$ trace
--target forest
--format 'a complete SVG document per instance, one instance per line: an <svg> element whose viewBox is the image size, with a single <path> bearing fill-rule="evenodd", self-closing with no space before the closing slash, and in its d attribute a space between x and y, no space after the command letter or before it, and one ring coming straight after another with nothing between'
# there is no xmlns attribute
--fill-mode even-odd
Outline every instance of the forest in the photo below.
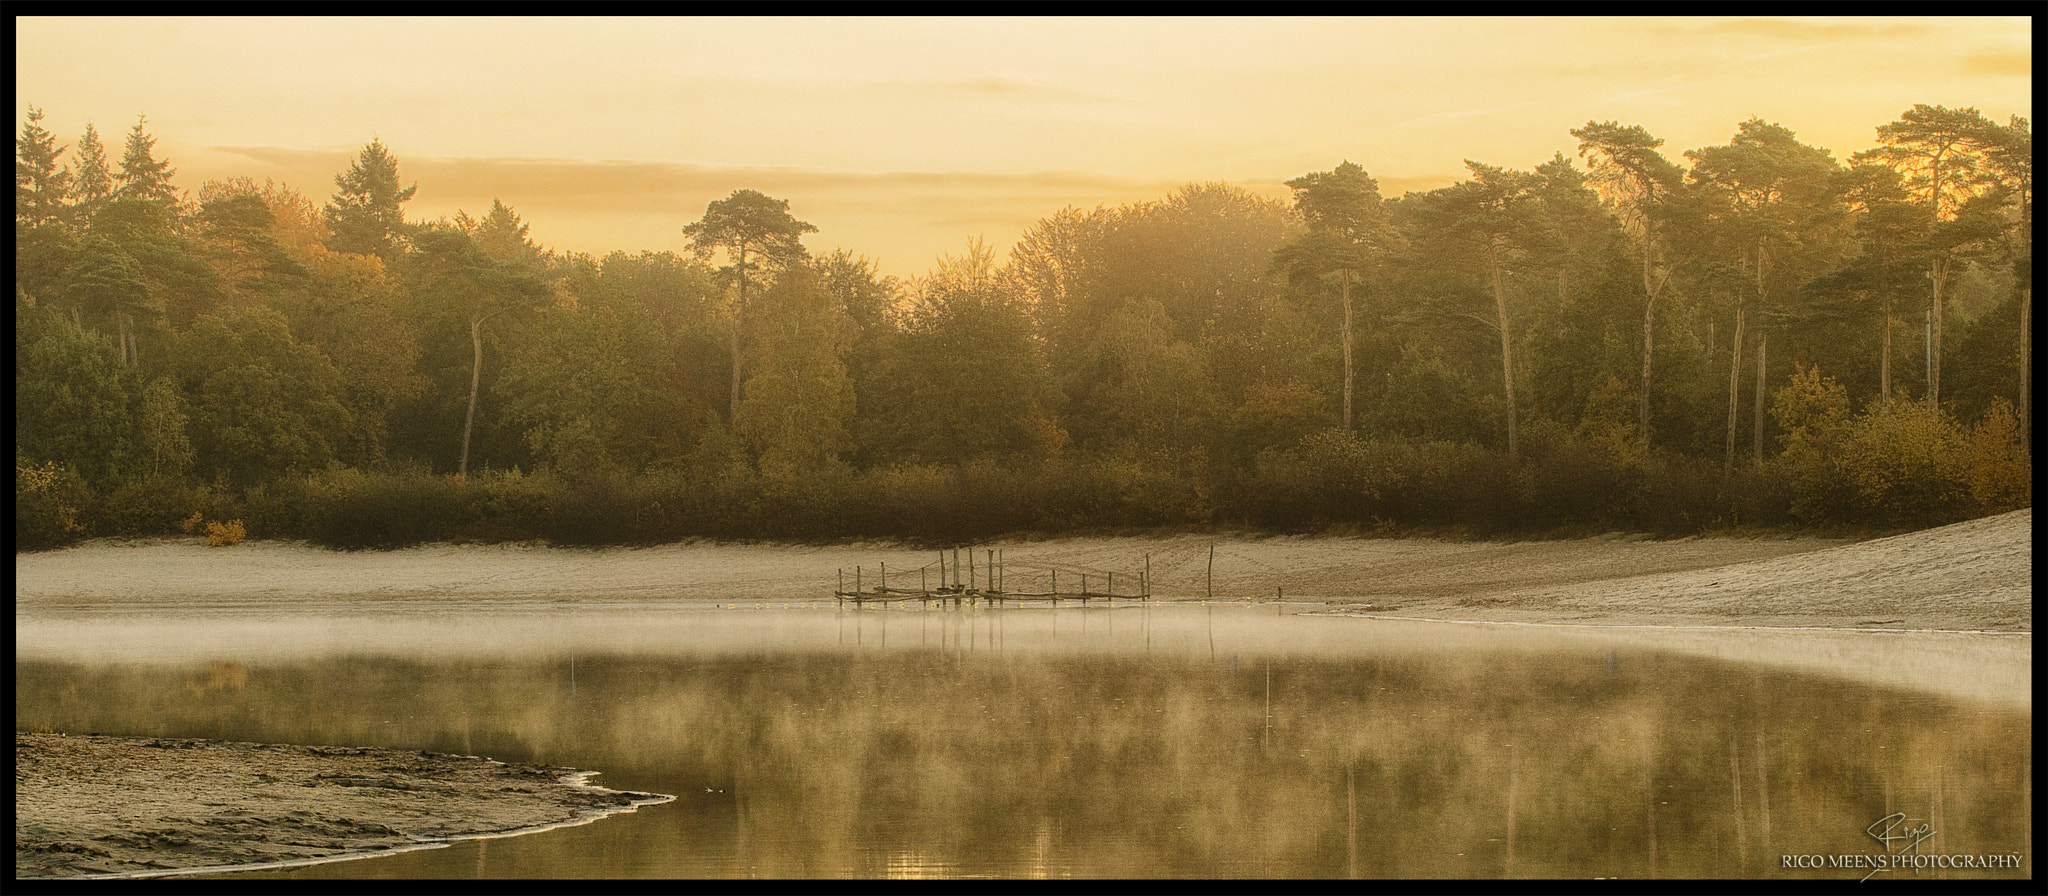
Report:
<svg viewBox="0 0 2048 896"><path fill-rule="evenodd" d="M881 275L872 259L806 245L800 202L745 189L675 217L689 251L583 254L537 246L512 207L418 221L393 148L371 140L324 198L240 176L181 191L141 117L114 161L92 127L67 145L31 106L16 140L17 551L111 536L299 539L336 548L387 548L442 540L624 546L695 539L897 539L945 544L1007 536L1183 530L1457 537L1567 537L1619 530L1665 536L1783 530L1870 533L1935 525L2030 506L2031 130L2025 117L1997 123L1973 108L1914 105L1846 160L1762 119L1736 123L1728 143L1676 151L1639 125L1592 121L1569 132L1577 150L1523 171L1468 160L1466 179L1394 198L1352 160L1289 180L1291 203L1222 183L1191 183L1153 201L1050 211L1004 253L976 238L908 280Z"/></svg>

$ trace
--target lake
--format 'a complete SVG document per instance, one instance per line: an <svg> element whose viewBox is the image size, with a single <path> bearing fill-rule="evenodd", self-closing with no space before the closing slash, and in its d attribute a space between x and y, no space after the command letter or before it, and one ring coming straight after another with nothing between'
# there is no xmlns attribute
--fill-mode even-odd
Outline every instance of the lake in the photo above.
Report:
<svg viewBox="0 0 2048 896"><path fill-rule="evenodd" d="M2031 839L2031 637L1492 625L1306 615L1309 605L1196 603L945 609L577 596L561 600L302 599L280 608L246 601L17 606L17 729L423 749L597 770L601 786L677 795L677 800L575 828L237 878L1242 877L1246 878L1781 877L1856 879L1864 870L1786 867L1786 857L1885 854L1870 827L1897 812L1938 832L1918 849L1945 855L2025 854ZM1921 870L1920 877L2028 877L2030 863L2008 872Z"/></svg>

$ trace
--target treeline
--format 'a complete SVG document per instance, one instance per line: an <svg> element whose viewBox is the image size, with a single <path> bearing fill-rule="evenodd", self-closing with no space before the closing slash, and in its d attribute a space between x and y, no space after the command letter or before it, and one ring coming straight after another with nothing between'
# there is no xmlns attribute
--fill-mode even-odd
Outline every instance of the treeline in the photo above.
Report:
<svg viewBox="0 0 2048 896"><path fill-rule="evenodd" d="M1999 125L1972 109L1914 106L1845 162L1766 121L1741 122L1728 144L1684 151L1681 167L1644 128L1596 121L1573 131L1578 150L1522 172L1470 162L1466 181L1392 199L1352 162L1290 180L1292 204L1218 184L1192 184L1156 201L1058 212L1032 226L1003 261L979 241L905 282L844 251L812 255L788 201L741 189L682 226L693 251L589 256L540 248L506 205L435 221L408 220L396 156L373 140L320 204L284 186L233 177L181 194L140 119L114 165L90 125L68 155L32 108L17 140L17 549L100 535L155 535L238 521L248 534L363 548L443 540L543 539L564 544L650 543L688 538L960 538L1171 526L1489 535L1628 529L1673 535L1748 527L1906 528L2030 506L2031 134L2025 118Z"/></svg>

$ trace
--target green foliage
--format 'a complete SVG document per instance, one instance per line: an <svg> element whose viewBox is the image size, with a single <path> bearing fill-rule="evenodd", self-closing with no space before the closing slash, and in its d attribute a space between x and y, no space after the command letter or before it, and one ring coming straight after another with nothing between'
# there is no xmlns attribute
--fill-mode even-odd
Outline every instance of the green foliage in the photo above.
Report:
<svg viewBox="0 0 2048 896"><path fill-rule="evenodd" d="M282 315L267 309L229 310L200 317L173 347L170 369L189 401L190 432L195 466L203 474L224 476L244 486L270 475L317 469L357 453L354 419L341 399L341 380L326 356L292 339Z"/></svg>
<svg viewBox="0 0 2048 896"><path fill-rule="evenodd" d="M105 487L128 475L136 467L135 434L131 408L136 390L133 374L123 365L120 351L112 338L82 328L65 316L50 310L38 310L16 320L16 454L35 462L61 462L87 482Z"/></svg>
<svg viewBox="0 0 2048 896"><path fill-rule="evenodd" d="M64 149L56 144L55 137L40 125L44 112L29 105L17 142L16 194L17 202L17 228L33 227L57 221L63 216L64 202L70 193L72 173L59 162Z"/></svg>
<svg viewBox="0 0 2048 896"><path fill-rule="evenodd" d="M76 542L86 531L81 521L81 512L91 498L83 481L69 466L52 461L31 462L17 456L17 477L16 500L16 551L55 548Z"/></svg>
<svg viewBox="0 0 2048 896"><path fill-rule="evenodd" d="M415 194L418 185L401 188L396 160L377 138L361 150L350 170L336 177L337 192L322 214L331 233L326 247L337 252L374 256L389 262L397 258L408 230L400 206Z"/></svg>
<svg viewBox="0 0 2048 896"><path fill-rule="evenodd" d="M89 227L98 211L112 200L115 186L102 143L94 126L88 123L77 147L76 177L71 192L74 204L70 214L75 224L82 227Z"/></svg>
<svg viewBox="0 0 2048 896"><path fill-rule="evenodd" d="M180 531L181 523L195 513L221 518L235 516L237 510L225 495L176 475L157 473L143 476L124 482L107 491L92 510L90 527L95 532L146 537L166 536Z"/></svg>
<svg viewBox="0 0 2048 896"><path fill-rule="evenodd" d="M304 480L305 522L302 538L322 546L342 549L393 548L429 542L461 540L466 529L481 518L473 499L477 491L462 481L445 476L369 474L349 469L333 469Z"/></svg>
<svg viewBox="0 0 2048 896"><path fill-rule="evenodd" d="M1854 517L1903 527L1937 525L1968 519L1973 513L1964 450L1964 433L1945 413L1916 402L1891 402L1874 405L1855 422L1843 451L1836 460L1859 500Z"/></svg>
<svg viewBox="0 0 2048 896"><path fill-rule="evenodd" d="M756 351L746 369L745 389L733 420L733 431L743 440L762 471L777 480L830 465L852 447L850 426L854 410L854 387L842 359L852 335L850 320L818 284L815 274L801 267L785 271L758 301L749 325Z"/></svg>
<svg viewBox="0 0 2048 896"><path fill-rule="evenodd" d="M168 209L178 201L178 193L170 181L176 170L170 168L167 160L154 159L153 151L156 140L145 132L146 116L139 115L136 125L129 133L116 177L113 198L149 204Z"/></svg>
<svg viewBox="0 0 2048 896"><path fill-rule="evenodd" d="M1285 531L1510 535L1626 530L1671 535L1747 527L1897 528L2030 505L2030 449L2010 400L2021 391L2030 285L2030 131L1917 107L1852 169L1761 119L1741 123L1729 144L1688 151L1690 173L1672 165L1642 128L1592 122L1576 131L1586 172L1561 154L1527 173L1478 165L1454 188L1384 200L1360 165L1295 178L1293 207L1226 184L1190 184L1156 201L1055 213L1029 229L1008 256L981 242L902 283L843 250L810 260L788 202L742 189L685 229L696 253L552 254L508 206L415 227L398 210L412 195L380 141L366 146L323 214L288 189L236 178L208 183L186 208L139 121L117 186L89 128L71 182L35 110L17 143L16 333L19 545L241 522L246 536L378 548L445 539L627 545L690 538L902 538L941 543L1003 535L1226 525ZM1739 448L1753 425L1780 451L1760 464ZM1904 400L1937 389L1943 355L1952 361L1946 404ZM1767 424L1751 416L1757 394L1777 399ZM1943 325L1966 335L1944 353Z"/></svg>

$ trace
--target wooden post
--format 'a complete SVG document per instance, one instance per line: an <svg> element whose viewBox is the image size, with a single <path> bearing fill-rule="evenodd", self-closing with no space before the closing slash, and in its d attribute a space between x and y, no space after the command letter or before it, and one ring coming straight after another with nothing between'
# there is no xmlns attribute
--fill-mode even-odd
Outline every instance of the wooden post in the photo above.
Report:
<svg viewBox="0 0 2048 896"><path fill-rule="evenodd" d="M975 568L971 549L968 550L968 566L970 574L969 579L968 589L971 590L977 587Z"/></svg>
<svg viewBox="0 0 2048 896"><path fill-rule="evenodd" d="M886 594L887 588L886 561L881 564L881 579L880 592Z"/></svg>
<svg viewBox="0 0 2048 896"><path fill-rule="evenodd" d="M1149 600L1150 595L1149 586L1150 556L1148 552L1144 558L1145 563L1144 572L1141 578L1140 586L1141 598Z"/></svg>
<svg viewBox="0 0 2048 896"><path fill-rule="evenodd" d="M1207 578L1206 599L1213 599L1213 576L1214 554L1214 544L1209 549Z"/></svg>

